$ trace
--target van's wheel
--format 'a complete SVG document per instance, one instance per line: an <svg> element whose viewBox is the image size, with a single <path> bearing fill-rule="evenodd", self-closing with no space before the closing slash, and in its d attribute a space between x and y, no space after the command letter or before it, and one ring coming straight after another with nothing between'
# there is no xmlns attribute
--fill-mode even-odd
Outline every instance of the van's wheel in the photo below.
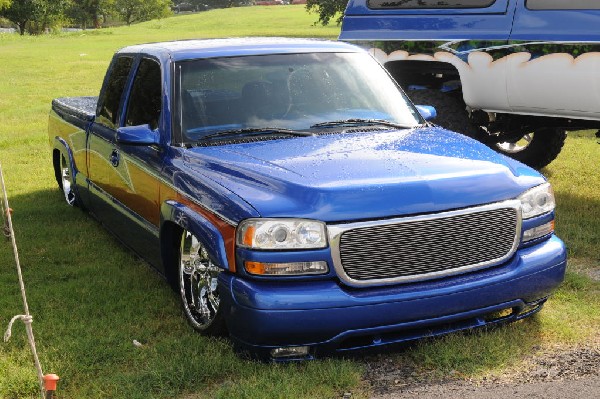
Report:
<svg viewBox="0 0 600 399"><path fill-rule="evenodd" d="M182 233L179 254L179 289L184 313L188 321L195 330L207 335L221 335L225 330L225 325L218 288L218 276L222 269L217 266L211 261L205 248L195 235L185 230Z"/></svg>
<svg viewBox="0 0 600 399"><path fill-rule="evenodd" d="M468 136L480 140L485 132L477 126L471 123L460 93L444 93L438 90L426 89L420 90L409 90L407 93L414 104L434 106L437 112L437 115L433 122L442 127Z"/></svg>
<svg viewBox="0 0 600 399"><path fill-rule="evenodd" d="M565 129L551 128L539 129L538 131L526 132L520 137L514 141L498 142L493 141L483 128L475 125L470 120L462 97L456 93L443 93L437 90L413 90L407 92L415 104L433 105L437 111L437 116L434 122L440 126L461 133L479 140L499 152L537 169L545 167L557 157L563 146L567 135Z"/></svg>
<svg viewBox="0 0 600 399"><path fill-rule="evenodd" d="M70 206L79 206L80 203L76 193L73 173L69 162L66 156L61 152L57 151L54 156L55 177L57 181L59 188L62 192L66 203Z"/></svg>
<svg viewBox="0 0 600 399"><path fill-rule="evenodd" d="M561 151L567 136L566 130L557 128L548 128L541 130L527 133L515 141L502 142L493 144L493 148L499 152L509 156L534 168L540 169L546 166L554 160L558 156Z"/></svg>

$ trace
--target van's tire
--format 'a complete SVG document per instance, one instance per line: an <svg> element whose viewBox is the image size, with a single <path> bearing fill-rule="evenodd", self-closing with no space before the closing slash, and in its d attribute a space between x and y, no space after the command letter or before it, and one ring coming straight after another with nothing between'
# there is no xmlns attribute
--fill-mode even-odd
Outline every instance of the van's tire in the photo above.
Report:
<svg viewBox="0 0 600 399"><path fill-rule="evenodd" d="M508 156L532 167L538 169L545 167L555 159L561 151L567 136L566 130L558 128L542 128L533 132L524 133L522 137L510 142L493 142L481 127L475 125L470 121L462 97L456 93L443 93L437 90L412 90L407 92L415 104L432 105L437 109L437 116L434 122L440 126L461 133L479 140L498 152Z"/></svg>
<svg viewBox="0 0 600 399"><path fill-rule="evenodd" d="M438 90L425 89L419 90L410 90L406 92L414 104L423 105L430 105L436 107L437 115L433 122L442 127L468 136L479 140L483 137L483 133L479 127L471 123L464 103L460 92L452 93L444 93Z"/></svg>
<svg viewBox="0 0 600 399"><path fill-rule="evenodd" d="M545 128L524 135L516 141L510 142L494 143L493 148L499 152L509 156L534 168L540 169L548 165L558 156L561 151L567 136L566 130L558 128Z"/></svg>

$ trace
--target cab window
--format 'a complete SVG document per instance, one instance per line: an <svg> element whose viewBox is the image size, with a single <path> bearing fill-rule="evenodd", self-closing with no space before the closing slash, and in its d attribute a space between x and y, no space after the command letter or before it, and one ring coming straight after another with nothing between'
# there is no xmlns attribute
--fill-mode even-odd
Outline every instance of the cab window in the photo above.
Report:
<svg viewBox="0 0 600 399"><path fill-rule="evenodd" d="M119 106L120 102L131 67L133 63L133 58L129 56L123 56L116 59L111 69L110 74L105 84L105 87L100 96L98 103L97 122L102 124L110 128L115 128L117 123Z"/></svg>
<svg viewBox="0 0 600 399"><path fill-rule="evenodd" d="M144 57L140 62L133 84L129 98L125 122L125 126L135 126L148 124L153 130L158 128L162 106L161 95L161 74L160 65L155 61Z"/></svg>

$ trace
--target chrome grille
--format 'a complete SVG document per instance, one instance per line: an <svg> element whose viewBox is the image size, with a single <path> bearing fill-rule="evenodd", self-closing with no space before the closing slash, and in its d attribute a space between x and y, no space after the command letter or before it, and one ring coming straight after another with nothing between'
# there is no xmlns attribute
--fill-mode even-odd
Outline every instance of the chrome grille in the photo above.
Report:
<svg viewBox="0 0 600 399"><path fill-rule="evenodd" d="M392 221L359 223L338 227L328 227L333 233L331 239L336 269L343 279L354 285L422 280L472 270L497 264L512 256L520 239L520 213L514 200L501 203L459 211L400 219Z"/></svg>

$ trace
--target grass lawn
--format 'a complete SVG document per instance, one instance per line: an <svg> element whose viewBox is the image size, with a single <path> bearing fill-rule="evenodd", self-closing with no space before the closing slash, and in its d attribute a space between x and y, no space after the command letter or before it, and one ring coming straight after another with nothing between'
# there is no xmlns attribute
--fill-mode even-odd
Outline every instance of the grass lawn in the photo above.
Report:
<svg viewBox="0 0 600 399"><path fill-rule="evenodd" d="M47 135L47 117L52 97L97 95L107 66L114 51L128 44L185 38L272 35L336 38L340 28L312 26L317 17L306 13L302 6L252 7L212 11L107 30L40 37L0 36L0 161L3 165L24 274L43 371L61 375L58 394L62 398L302 398L341 397L344 392L352 392L354 398L368 396L368 387L362 379L363 367L360 359L334 359L291 365L258 364L235 357L227 340L200 337L187 326L175 296L164 281L118 242L85 213L65 206L54 181ZM600 341L600 284L584 276L586 271L600 267L597 246L600 227L600 148L591 132L570 136L561 157L544 170L554 185L558 201L557 233L567 241L574 271L541 314L531 320L486 333L460 334L421 343L387 357L394 362L408 361L416 367L444 374L453 370L471 378L515 367L536 347L550 347ZM0 398L36 398L37 383L22 323L17 323L10 343L0 344ZM4 329L10 318L23 312L10 243L0 244L0 330ZM133 346L133 339L144 343L140 348Z"/></svg>

